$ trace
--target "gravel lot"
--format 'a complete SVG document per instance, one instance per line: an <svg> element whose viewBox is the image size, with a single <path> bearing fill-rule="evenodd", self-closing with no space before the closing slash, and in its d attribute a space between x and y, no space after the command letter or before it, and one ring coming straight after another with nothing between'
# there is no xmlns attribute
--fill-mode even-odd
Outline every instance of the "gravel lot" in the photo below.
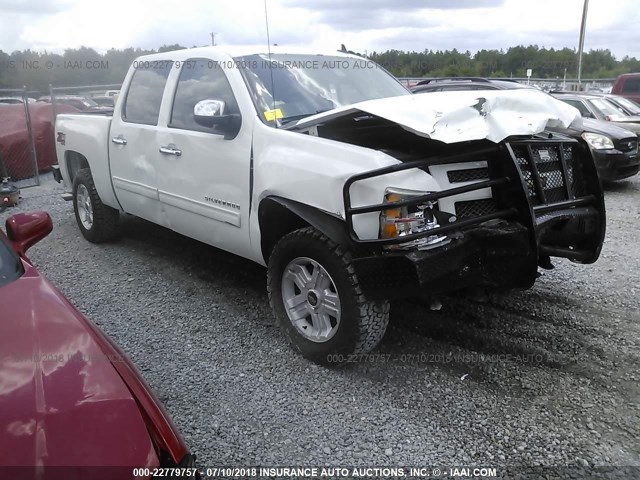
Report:
<svg viewBox="0 0 640 480"><path fill-rule="evenodd" d="M640 252L637 246L640 223L640 177L607 187L608 233L602 256L594 266L583 266L556 259L556 270L545 272L532 290L477 300L445 299L439 313L410 302L395 305L389 330L378 353L388 355L375 361L350 364L340 368L319 368L293 353L273 323L265 289L266 269L135 218L123 218L124 236L116 244L94 245L81 238L70 204L60 199L61 187L45 174L42 186L23 190L22 204L0 215L1 219L19 211L47 209L54 219L54 232L29 252L34 264L89 318L93 320L127 352L159 396L203 466L294 465L364 465L475 466L640 465L640 300Z"/></svg>

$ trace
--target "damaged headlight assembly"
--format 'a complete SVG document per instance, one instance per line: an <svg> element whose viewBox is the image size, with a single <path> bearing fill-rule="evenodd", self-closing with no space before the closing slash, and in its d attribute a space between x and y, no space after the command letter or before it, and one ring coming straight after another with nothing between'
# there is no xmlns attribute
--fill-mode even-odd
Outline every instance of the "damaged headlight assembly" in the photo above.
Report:
<svg viewBox="0 0 640 480"><path fill-rule="evenodd" d="M440 226L434 213L435 201L429 201L414 205L394 207L384 210L380 214L380 239L386 239L401 238L409 235L426 232ZM412 249L425 250L447 244L450 240L447 236L437 235L429 235L400 244L388 245L384 248L405 250ZM418 191L395 188L386 188L384 198L385 202L391 204L410 200L414 198L429 194L433 192Z"/></svg>

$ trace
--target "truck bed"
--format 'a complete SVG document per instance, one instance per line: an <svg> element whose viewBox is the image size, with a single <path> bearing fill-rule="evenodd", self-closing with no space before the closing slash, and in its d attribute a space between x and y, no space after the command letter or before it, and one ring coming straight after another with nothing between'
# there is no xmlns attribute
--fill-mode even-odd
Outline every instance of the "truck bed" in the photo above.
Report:
<svg viewBox="0 0 640 480"><path fill-rule="evenodd" d="M71 192L73 179L76 171L83 167L83 159L87 155L91 155L92 173L98 194L104 203L115 208L120 208L111 185L111 177L109 169L109 137L112 115L89 113L57 115L55 131L57 157L66 192Z"/></svg>

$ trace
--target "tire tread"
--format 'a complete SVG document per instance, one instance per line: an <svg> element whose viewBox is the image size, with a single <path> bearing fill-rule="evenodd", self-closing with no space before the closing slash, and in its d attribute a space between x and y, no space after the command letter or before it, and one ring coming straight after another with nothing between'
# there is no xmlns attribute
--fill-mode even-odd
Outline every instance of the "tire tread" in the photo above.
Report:
<svg viewBox="0 0 640 480"><path fill-rule="evenodd" d="M90 170L89 168L79 169L75 176L73 192L74 196L74 208L76 211L76 218L83 234L88 241L95 243L107 242L117 238L119 231L119 211L102 203L95 186ZM89 231L85 230L81 224L78 217L76 201L77 187L81 182L86 186L91 200L93 212L93 228Z"/></svg>
<svg viewBox="0 0 640 480"><path fill-rule="evenodd" d="M350 286L359 314L357 320L358 333L353 350L350 354L364 354L373 350L381 341L386 331L389 321L390 303L386 300L368 300L363 293L356 274L351 255L348 250L336 243L313 227L305 227L284 236L274 248L274 253L278 248L278 244L284 241L291 241L297 239L301 241L311 238L325 245L328 250L338 259L347 276ZM275 312L274 302L281 300L274 297L271 285L274 272L270 262L267 275L267 288L268 296L271 307ZM278 323L283 320L276 317Z"/></svg>

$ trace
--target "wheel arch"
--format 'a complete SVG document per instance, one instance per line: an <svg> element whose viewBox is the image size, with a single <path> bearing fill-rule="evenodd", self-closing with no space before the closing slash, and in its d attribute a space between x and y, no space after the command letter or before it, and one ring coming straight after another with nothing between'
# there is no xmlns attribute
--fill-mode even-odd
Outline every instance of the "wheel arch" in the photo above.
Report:
<svg viewBox="0 0 640 480"><path fill-rule="evenodd" d="M71 150L65 151L65 164L69 177L72 186L76 175L78 171L85 168L91 170L90 164L85 156L78 152Z"/></svg>
<svg viewBox="0 0 640 480"><path fill-rule="evenodd" d="M76 150L70 150L64 151L64 168L68 177L69 185L72 188L75 178L78 172L83 169L88 169L95 183L95 187L102 202L106 205L119 210L122 210L114 191L111 179L109 160L106 156L102 159L99 155L94 157L93 155L89 158ZM66 178L63 171L63 178Z"/></svg>
<svg viewBox="0 0 640 480"><path fill-rule="evenodd" d="M261 201L258 210L258 217L261 236L261 249L264 261L268 264L271 253L277 242L284 236L296 230L309 226L313 227L341 246L349 246L350 242L344 220L337 216L330 214L319 209L287 198L276 196L268 196Z"/></svg>

